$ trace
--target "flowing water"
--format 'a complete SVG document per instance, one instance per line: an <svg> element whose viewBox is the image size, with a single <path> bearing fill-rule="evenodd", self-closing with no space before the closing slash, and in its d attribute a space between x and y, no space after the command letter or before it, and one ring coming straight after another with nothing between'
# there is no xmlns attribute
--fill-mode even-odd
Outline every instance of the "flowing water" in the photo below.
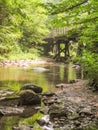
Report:
<svg viewBox="0 0 98 130"><path fill-rule="evenodd" d="M77 70L73 69L71 64L66 65L64 64L50 64L52 65L32 66L29 68L28 69L16 67L10 67L6 68L2 67L0 69L0 90L5 89L3 90L9 89L17 91L21 88L23 84L30 83L32 83L42 87L43 88L43 92L54 92L59 90L55 87L58 84L62 83L66 83L70 80L75 80L73 79L81 78L81 74L80 70ZM21 122L25 122L30 124L32 125L36 119L40 116L41 116L40 113L36 113L35 115L28 117L25 118L17 116L13 116L1 117L0 120L0 130L12 130L12 126L20 124Z"/></svg>

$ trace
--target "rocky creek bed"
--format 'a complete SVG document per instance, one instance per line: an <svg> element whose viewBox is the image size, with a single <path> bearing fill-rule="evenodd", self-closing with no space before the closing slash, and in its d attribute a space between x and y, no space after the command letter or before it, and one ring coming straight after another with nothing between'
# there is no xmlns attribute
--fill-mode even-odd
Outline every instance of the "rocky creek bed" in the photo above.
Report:
<svg viewBox="0 0 98 130"><path fill-rule="evenodd" d="M52 96L53 95L49 96L47 94L47 96L43 98L43 101L48 108L48 110L47 114L49 114L50 120L53 124L53 129L60 130L80 130L88 128L88 130L90 130L89 126L96 124L98 129L98 95L94 93L88 88L87 83L88 85L87 81L81 80L79 79L75 81L75 83L64 84L60 84L55 87L61 87L61 91L60 91Z"/></svg>
<svg viewBox="0 0 98 130"><path fill-rule="evenodd" d="M32 110L41 111L39 112L43 114L43 118L41 119L36 120L37 123L42 130L90 130L89 126L93 126L97 128L95 129L97 130L98 126L98 94L89 89L88 82L85 80L78 79L76 80L71 82L67 84L60 84L56 85L56 86L58 90L56 93L48 93L50 92L42 93L42 88L32 84L28 84L24 85L17 95L17 94L13 97L8 98L15 93L11 90L1 90L0 93L0 116L9 116L13 115L28 116L33 115L35 111ZM12 130L34 130L32 126L28 126L24 124L20 126L13 126ZM44 104L44 107L40 107L41 102L45 103Z"/></svg>
<svg viewBox="0 0 98 130"><path fill-rule="evenodd" d="M86 80L77 79L77 80L70 81L68 84L57 84L55 87L57 88L57 92L53 93L48 92L44 93L42 93L42 88L38 86L31 84L26 84L18 91L20 92L15 92L12 90L0 90L0 118L8 116L15 116L19 115L21 117L27 117L31 116L37 112L38 111L43 114L43 118L41 119L37 119L36 122L38 126L38 129L47 130L97 130L98 128L98 93L96 92L91 92L93 91L89 88L88 83ZM28 68L30 66L28 65L37 64L47 64L52 63L50 59L43 59L39 60L18 60L12 61L8 60L2 61L0 62L0 66L7 67L12 66L16 66L24 68ZM12 126L12 130L35 130L32 126L28 126L24 124L20 124L22 125ZM96 128L97 129L90 129L90 126L92 126ZM41 107L41 103L45 103L43 107ZM76 69L79 66L75 65Z"/></svg>
<svg viewBox="0 0 98 130"><path fill-rule="evenodd" d="M54 60L49 58L40 58L42 59L38 58L40 59L30 60L32 59L28 60L0 60L0 66L3 67L17 66L18 67L27 68L31 65L42 64L46 64L53 63Z"/></svg>

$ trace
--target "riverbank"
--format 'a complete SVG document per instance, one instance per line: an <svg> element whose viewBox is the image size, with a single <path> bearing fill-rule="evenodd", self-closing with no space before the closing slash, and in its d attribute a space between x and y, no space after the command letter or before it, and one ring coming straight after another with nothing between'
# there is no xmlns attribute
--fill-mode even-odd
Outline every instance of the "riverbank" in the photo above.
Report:
<svg viewBox="0 0 98 130"><path fill-rule="evenodd" d="M38 110L42 115L43 113L43 118L41 119L38 118L34 123L36 123L36 124L32 124L32 130L92 130L97 130L98 126L98 94L89 89L88 81L80 79L76 79L74 80L70 80L67 84L60 82L60 84L55 84L57 85L53 87L56 87L57 91L53 93L49 92L50 91L41 94L41 99L43 106L38 106L37 109L32 106L23 106L19 107L17 104L12 106L4 106L0 105L1 116L1 120L3 119L2 117L9 116L19 115L20 117L23 116L25 117L25 113L26 111L26 115L30 116L35 112ZM27 68L31 65L33 65L53 64L53 62L51 59L45 58L47 59L43 58L45 59L29 60L9 61L9 60L1 62L5 65L3 67L17 66L18 67ZM8 96L10 96L15 93L14 92L13 90L0 90L0 100L7 97ZM13 125L13 130L17 130L17 129L21 130L22 129L31 130L31 125L29 128L29 125L22 123L24 124L19 125L18 122L17 125ZM73 65L72 67L76 69L80 66ZM37 125L35 129L34 125ZM92 128L89 126L93 126Z"/></svg>
<svg viewBox="0 0 98 130"><path fill-rule="evenodd" d="M44 125L44 126L42 127L47 126L47 129L48 130L48 127L52 126L52 130L93 130L91 129L96 130L98 129L98 96L97 93L93 93L89 88L88 83L86 80L81 80L79 79L74 82L75 83L63 84L59 84L58 86L60 87L58 92L53 95L46 94L46 96L44 96L43 101L45 105L45 109L42 111L47 115L49 115L49 122ZM53 124L51 125L49 126L49 124ZM97 128L93 128L96 126ZM50 128L49 130L51 130Z"/></svg>
<svg viewBox="0 0 98 130"><path fill-rule="evenodd" d="M3 67L7 67L14 66L18 67L27 68L31 65L33 65L42 64L40 65L45 64L53 63L55 61L53 59L47 58L37 58L39 59L31 60L32 59L26 60L1 60L0 62L0 66Z"/></svg>
<svg viewBox="0 0 98 130"><path fill-rule="evenodd" d="M88 82L89 81L78 79L73 82L71 82L67 84L58 84L54 87L57 87L58 91L56 93L46 92L41 94L42 102L43 104L44 102L44 106L35 107L35 108L32 106L15 106L17 105L10 107L12 106L0 106L0 111L4 113L6 116L10 116L19 115L23 117L28 116L26 115L31 116L32 114L33 113L39 111L42 115L43 113L43 117L39 119L36 119L35 123L37 124L36 129L40 130L97 130L98 126L98 94L93 92L89 89ZM27 130L31 130L31 125L29 128L29 125L25 124L20 124L22 125L13 126L13 130L24 128ZM14 91L8 90L5 91L1 90L0 92L1 98L5 97L14 93ZM32 126L32 130L36 130L33 127L34 123ZM1 112L1 117L4 116ZM26 110L26 114L25 112Z"/></svg>

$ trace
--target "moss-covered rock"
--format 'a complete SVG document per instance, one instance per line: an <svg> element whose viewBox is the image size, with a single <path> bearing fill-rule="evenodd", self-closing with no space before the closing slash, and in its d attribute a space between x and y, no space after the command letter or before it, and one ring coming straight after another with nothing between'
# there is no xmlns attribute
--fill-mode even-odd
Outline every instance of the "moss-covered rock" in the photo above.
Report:
<svg viewBox="0 0 98 130"><path fill-rule="evenodd" d="M41 102L41 98L38 96L40 95L38 95L34 92L30 90L21 90L19 95L20 97L20 105L34 105L42 103Z"/></svg>
<svg viewBox="0 0 98 130"><path fill-rule="evenodd" d="M42 88L36 85L29 83L31 84L26 84L22 86L21 90L31 90L35 92L36 93L42 93Z"/></svg>

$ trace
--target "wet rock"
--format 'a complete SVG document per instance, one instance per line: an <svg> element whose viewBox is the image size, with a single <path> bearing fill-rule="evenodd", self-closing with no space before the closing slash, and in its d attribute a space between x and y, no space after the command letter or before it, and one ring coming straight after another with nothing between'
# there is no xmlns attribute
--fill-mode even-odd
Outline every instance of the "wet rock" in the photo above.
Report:
<svg viewBox="0 0 98 130"><path fill-rule="evenodd" d="M67 117L68 112L67 112L66 108L61 108L63 107L53 105L53 107L52 105L49 111L50 119L58 118L63 117Z"/></svg>
<svg viewBox="0 0 98 130"><path fill-rule="evenodd" d="M79 118L79 114L75 112L71 114L68 118L71 120L75 120Z"/></svg>
<svg viewBox="0 0 98 130"><path fill-rule="evenodd" d="M46 106L39 111L43 114L48 114L49 108L50 107Z"/></svg>
<svg viewBox="0 0 98 130"><path fill-rule="evenodd" d="M54 130L52 127L44 126L43 125L43 130Z"/></svg>
<svg viewBox="0 0 98 130"><path fill-rule="evenodd" d="M44 126L46 123L44 120L40 119L41 120L36 120L37 122L40 126Z"/></svg>
<svg viewBox="0 0 98 130"><path fill-rule="evenodd" d="M96 112L95 116L98 120L98 112Z"/></svg>
<svg viewBox="0 0 98 130"><path fill-rule="evenodd" d="M80 69L81 67L81 66L77 64L75 64L71 66L73 67L71 68Z"/></svg>
<svg viewBox="0 0 98 130"><path fill-rule="evenodd" d="M27 84L23 85L24 86L20 89L23 90L31 90L35 92L36 93L42 93L42 88L36 85L32 84Z"/></svg>
<svg viewBox="0 0 98 130"><path fill-rule="evenodd" d="M45 105L49 106L50 105L55 104L53 103L57 103L57 100L53 99L49 100L45 100L43 101Z"/></svg>
<svg viewBox="0 0 98 130"><path fill-rule="evenodd" d="M85 115L83 116L87 115L89 116L94 114L91 112L91 108L85 108L79 111L79 115Z"/></svg>
<svg viewBox="0 0 98 130"><path fill-rule="evenodd" d="M57 100L57 96L52 96L48 95L50 96L43 96L42 99L43 103L47 106L49 106L58 102Z"/></svg>
<svg viewBox="0 0 98 130"><path fill-rule="evenodd" d="M45 96L50 97L52 96L55 96L56 94L52 92L46 92L41 95Z"/></svg>
<svg viewBox="0 0 98 130"><path fill-rule="evenodd" d="M48 125L49 123L49 115L44 115L46 116L42 117L42 119L37 120L37 123L41 126Z"/></svg>
<svg viewBox="0 0 98 130"><path fill-rule="evenodd" d="M41 108L42 107L38 106L33 109L37 110L40 110Z"/></svg>
<svg viewBox="0 0 98 130"><path fill-rule="evenodd" d="M54 130L53 127L53 125L50 121L49 115L45 115L44 117L41 118L43 119L37 120L37 122L41 127L42 125L42 130Z"/></svg>
<svg viewBox="0 0 98 130"><path fill-rule="evenodd" d="M20 97L20 105L34 105L42 103L41 102L41 97L40 99L39 95L35 94L33 91L29 90L22 90L19 95Z"/></svg>
<svg viewBox="0 0 98 130"><path fill-rule="evenodd" d="M17 106L19 104L20 100L19 96L11 98L4 98L0 100L0 106Z"/></svg>
<svg viewBox="0 0 98 130"><path fill-rule="evenodd" d="M44 115L46 116L42 117L42 121L43 120L47 123L49 123L49 115Z"/></svg>
<svg viewBox="0 0 98 130"><path fill-rule="evenodd" d="M17 115L21 115L23 113L24 109L25 108L19 107L21 108L13 107L3 106L1 107L0 108L0 113L3 114L2 117L3 115L6 116Z"/></svg>
<svg viewBox="0 0 98 130"><path fill-rule="evenodd" d="M68 82L69 84L78 83L82 80L78 79L72 79L74 80L69 80Z"/></svg>
<svg viewBox="0 0 98 130"><path fill-rule="evenodd" d="M12 130L34 130L32 126L20 125L22 126L13 126Z"/></svg>
<svg viewBox="0 0 98 130"><path fill-rule="evenodd" d="M75 126L77 126L77 127L81 125L81 122L77 120L74 122Z"/></svg>
<svg viewBox="0 0 98 130"><path fill-rule="evenodd" d="M4 116L4 114L0 109L0 117Z"/></svg>
<svg viewBox="0 0 98 130"><path fill-rule="evenodd" d="M69 80L71 81L67 82L71 84L77 82L74 80Z"/></svg>
<svg viewBox="0 0 98 130"><path fill-rule="evenodd" d="M50 70L42 67L37 67L32 69L34 70L32 71L41 72L49 71Z"/></svg>
<svg viewBox="0 0 98 130"><path fill-rule="evenodd" d="M14 94L14 92L11 93L9 91L8 95L10 93L10 96L6 97L2 97L1 99L0 97L0 106L12 106L27 105L31 105L40 104L41 102L41 97L36 93L30 89L25 89L27 90L20 90L20 92ZM42 90L42 88L38 87L36 87L34 86L35 89L33 89L37 92L41 92ZM8 92L2 92L0 93L4 95L5 93L5 96L6 96L6 93Z"/></svg>
<svg viewBox="0 0 98 130"><path fill-rule="evenodd" d="M0 99L5 98L3 97L7 97L13 94L15 92L11 90L0 90Z"/></svg>
<svg viewBox="0 0 98 130"><path fill-rule="evenodd" d="M66 84L58 84L54 87L63 89L65 85Z"/></svg>

